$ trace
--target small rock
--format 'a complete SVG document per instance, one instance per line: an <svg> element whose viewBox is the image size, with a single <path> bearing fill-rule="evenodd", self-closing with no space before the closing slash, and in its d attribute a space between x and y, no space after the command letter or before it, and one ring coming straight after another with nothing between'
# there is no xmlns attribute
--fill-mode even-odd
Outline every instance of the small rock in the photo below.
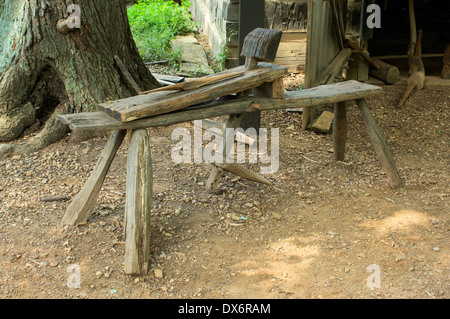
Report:
<svg viewBox="0 0 450 319"><path fill-rule="evenodd" d="M154 275L157 279L158 278L162 279L163 277L163 273L161 269L155 269L154 271Z"/></svg>
<svg viewBox="0 0 450 319"><path fill-rule="evenodd" d="M281 215L275 212L272 212L272 216L277 219L280 220L281 219Z"/></svg>
<svg viewBox="0 0 450 319"><path fill-rule="evenodd" d="M441 249L437 246L436 246L431 249L434 251L438 251Z"/></svg>
<svg viewBox="0 0 450 319"><path fill-rule="evenodd" d="M329 233L327 234L333 237L337 236L339 234L331 230L330 230L326 233Z"/></svg>
<svg viewBox="0 0 450 319"><path fill-rule="evenodd" d="M52 267L54 267L58 266L58 262L54 261L52 261L48 264Z"/></svg>

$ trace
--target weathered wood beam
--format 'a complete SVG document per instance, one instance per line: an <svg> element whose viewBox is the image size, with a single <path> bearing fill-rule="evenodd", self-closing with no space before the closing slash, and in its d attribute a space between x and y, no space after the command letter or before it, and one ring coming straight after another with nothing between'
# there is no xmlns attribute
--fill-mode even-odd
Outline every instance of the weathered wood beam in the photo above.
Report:
<svg viewBox="0 0 450 319"><path fill-rule="evenodd" d="M346 106L346 101L342 102L336 103L335 102L334 109L333 133L332 138L333 142L334 158L339 161L343 161L345 154L345 149L347 134L347 129Z"/></svg>
<svg viewBox="0 0 450 319"><path fill-rule="evenodd" d="M367 129L371 143L381 163L383 169L387 175L389 186L394 189L399 187L403 185L403 182L398 172L392 156L386 141L383 136L364 99L360 99L355 101L360 109L364 123Z"/></svg>
<svg viewBox="0 0 450 319"><path fill-rule="evenodd" d="M179 111L133 121L125 123L119 121L101 112L84 113L61 115L57 118L73 130L103 130L126 129L133 129L162 126L167 126L188 121L209 118L226 115L250 112L257 110L265 111L283 109L303 107L312 107L323 104L341 102L355 99L379 97L383 95L383 90L379 87L362 83L357 81L347 81L339 83L325 85L299 91L286 91L284 99L277 99L257 97L246 97L224 102L220 104L203 108L188 108Z"/></svg>
<svg viewBox="0 0 450 319"><path fill-rule="evenodd" d="M99 109L111 116L123 122L128 122L138 119L171 112L182 108L211 100L215 98L247 90L272 81L283 76L288 71L284 67L277 65L260 62L257 69L248 71L241 76L225 80L192 90L175 92L158 92L144 95L140 95L105 103L99 104ZM243 71L243 67L236 67L220 74L228 73L227 74Z"/></svg>
<svg viewBox="0 0 450 319"><path fill-rule="evenodd" d="M75 197L67 209L62 221L63 224L69 225L82 224L86 222L94 207L98 195L107 173L116 153L122 142L126 134L127 130L115 130L102 152L94 169L86 183L80 192Z"/></svg>
<svg viewBox="0 0 450 319"><path fill-rule="evenodd" d="M124 270L126 274L137 275L141 275L147 273L149 267L150 217L152 202L152 164L147 130L142 129L132 131L129 148L128 147L126 194L125 219L125 265Z"/></svg>
<svg viewBox="0 0 450 319"><path fill-rule="evenodd" d="M256 28L247 35L243 44L241 55L246 57L245 64L245 69L247 72L258 68L258 61L269 62L273 62L275 60L282 34L282 31L272 29ZM260 111L255 111L253 112L244 114L241 123L241 127L245 130L252 127L258 131L260 127L261 117ZM273 93L272 87L274 86L278 86L280 82L278 82L274 85L272 81L267 81L263 89L253 90L256 95L266 96Z"/></svg>

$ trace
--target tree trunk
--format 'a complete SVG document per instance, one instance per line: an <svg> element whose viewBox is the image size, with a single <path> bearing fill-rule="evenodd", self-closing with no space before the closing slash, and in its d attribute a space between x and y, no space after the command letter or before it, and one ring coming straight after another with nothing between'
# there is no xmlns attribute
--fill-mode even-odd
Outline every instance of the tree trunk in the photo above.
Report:
<svg viewBox="0 0 450 319"><path fill-rule="evenodd" d="M39 121L41 124L52 118L52 114L96 111L98 103L123 98L133 95L133 89L123 77L115 63L114 56L119 56L138 85L144 90L156 88L159 84L146 67L139 55L131 33L124 0L80 0L76 1L54 0L0 0L0 142L11 141L20 136L27 127ZM57 132L56 141L63 134L59 122L49 120L46 135ZM34 147L30 144L20 149L24 152L31 151L44 146L41 141L45 137L37 136ZM74 8L68 10L69 5L74 2L78 6L80 14ZM73 19L80 16L80 25Z"/></svg>

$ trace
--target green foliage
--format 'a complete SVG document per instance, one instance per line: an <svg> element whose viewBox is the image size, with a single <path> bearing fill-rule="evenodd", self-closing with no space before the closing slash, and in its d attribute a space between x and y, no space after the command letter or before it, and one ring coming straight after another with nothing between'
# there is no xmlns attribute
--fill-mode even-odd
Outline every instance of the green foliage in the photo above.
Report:
<svg viewBox="0 0 450 319"><path fill-rule="evenodd" d="M190 5L189 0L182 1L182 7L171 0L140 0L138 3L128 9L128 16L132 33L137 46L142 58L146 61L156 61L168 59L173 64L180 62L181 52L172 50L171 42L175 36L188 33L194 31L194 25L190 18L187 10Z"/></svg>

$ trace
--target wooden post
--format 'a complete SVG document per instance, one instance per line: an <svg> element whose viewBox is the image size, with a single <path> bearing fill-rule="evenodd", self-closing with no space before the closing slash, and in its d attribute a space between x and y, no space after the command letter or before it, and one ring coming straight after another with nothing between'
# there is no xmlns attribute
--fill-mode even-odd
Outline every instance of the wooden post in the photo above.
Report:
<svg viewBox="0 0 450 319"><path fill-rule="evenodd" d="M228 136L232 133L238 128L241 122L242 118L242 114L235 114L230 116L223 134L222 137L220 147L221 145L221 150L218 151L222 154L223 160L223 164L226 164L226 160L228 156L228 151L232 145L234 148L234 137ZM216 189L218 185L221 175L221 171L216 167L220 165L213 164L210 174L206 184L207 189Z"/></svg>
<svg viewBox="0 0 450 319"><path fill-rule="evenodd" d="M450 79L450 44L448 44L445 49L444 53L443 64L443 68L441 73L441 77L444 79Z"/></svg>
<svg viewBox="0 0 450 319"><path fill-rule="evenodd" d="M347 129L346 106L346 102L341 102L335 103L334 108L333 136L333 142L334 156L336 160L340 161L344 160L345 153L345 149L347 133Z"/></svg>
<svg viewBox="0 0 450 319"><path fill-rule="evenodd" d="M364 99L355 100L360 109L364 123L367 129L370 140L381 163L383 170L387 173L388 180L390 187L394 189L403 185L403 183L395 165L393 158L386 142Z"/></svg>
<svg viewBox="0 0 450 319"><path fill-rule="evenodd" d="M148 270L149 262L149 241L150 214L152 203L152 164L150 151L148 134L146 129L132 130L128 152L127 169L127 184L125 214L125 273L135 275L145 274Z"/></svg>
<svg viewBox="0 0 450 319"><path fill-rule="evenodd" d="M86 183L80 192L78 193L69 206L62 220L62 223L68 225L72 225L85 223L93 210L96 200L107 173L116 153L122 142L126 134L127 130L115 130L110 139L103 150L94 169Z"/></svg>
<svg viewBox="0 0 450 319"><path fill-rule="evenodd" d="M257 28L246 36L242 47L241 56L246 56L245 65L245 71L256 69L259 61L272 62L275 60L282 34L282 31L270 29ZM252 127L258 132L260 125L261 112L259 111L251 112L243 115L240 127L245 130ZM265 86L265 91L273 93L273 89L270 86L274 84L269 84ZM284 87L282 91L277 87L278 93L284 93ZM279 86L280 82L279 81L275 84ZM278 94L277 96L282 96Z"/></svg>

